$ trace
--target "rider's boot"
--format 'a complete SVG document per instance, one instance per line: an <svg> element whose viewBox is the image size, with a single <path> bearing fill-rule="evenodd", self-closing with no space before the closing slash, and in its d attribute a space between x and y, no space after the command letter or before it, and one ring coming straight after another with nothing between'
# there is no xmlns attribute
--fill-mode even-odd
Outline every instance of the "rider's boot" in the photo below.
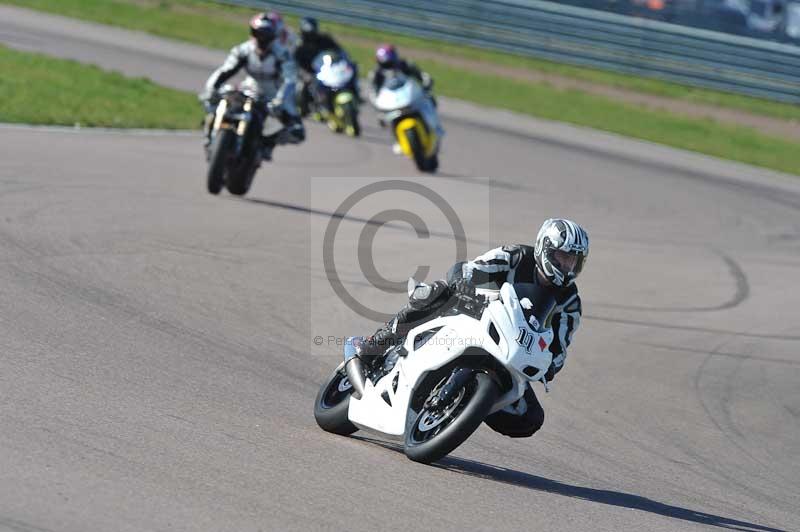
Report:
<svg viewBox="0 0 800 532"><path fill-rule="evenodd" d="M274 139L270 138L262 138L261 155L262 161L272 161L272 155L275 145Z"/></svg>
<svg viewBox="0 0 800 532"><path fill-rule="evenodd" d="M387 349L396 345L402 340L411 329L421 323L428 320L448 302L450 291L448 284L444 281L436 281L430 285L420 283L410 292L408 304L372 336L366 339L358 356L372 361L378 356L383 355Z"/></svg>
<svg viewBox="0 0 800 532"><path fill-rule="evenodd" d="M395 317L378 330L371 336L366 338L361 345L358 354L366 364L373 364L377 358L384 354L387 349L397 344L402 337L397 334L398 316Z"/></svg>

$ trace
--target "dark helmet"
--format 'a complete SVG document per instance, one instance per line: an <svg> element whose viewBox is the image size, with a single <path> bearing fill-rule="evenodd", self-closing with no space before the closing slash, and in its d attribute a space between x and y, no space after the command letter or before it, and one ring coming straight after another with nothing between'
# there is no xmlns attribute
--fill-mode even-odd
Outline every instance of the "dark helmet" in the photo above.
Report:
<svg viewBox="0 0 800 532"><path fill-rule="evenodd" d="M310 17L305 17L301 19L299 27L302 38L307 39L310 37L316 37L319 32L319 24L316 18Z"/></svg>
<svg viewBox="0 0 800 532"><path fill-rule="evenodd" d="M564 219L548 219L543 224L537 236L534 253L535 260L539 270L550 283L557 286L569 286L582 270L589 253L589 239L585 230L575 222Z"/></svg>
<svg viewBox="0 0 800 532"><path fill-rule="evenodd" d="M399 56L396 47L390 44L381 44L376 50L375 58L377 62L380 66L389 68L395 66L399 59Z"/></svg>
<svg viewBox="0 0 800 532"><path fill-rule="evenodd" d="M253 17L250 22L250 34L256 41L260 49L265 50L274 42L277 37L278 29L275 23L268 13L263 13Z"/></svg>

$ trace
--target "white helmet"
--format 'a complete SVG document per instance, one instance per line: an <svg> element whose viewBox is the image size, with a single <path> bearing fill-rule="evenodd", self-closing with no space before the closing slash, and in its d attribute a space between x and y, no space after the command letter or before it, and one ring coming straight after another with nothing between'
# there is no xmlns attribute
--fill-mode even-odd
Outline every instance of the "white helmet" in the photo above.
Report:
<svg viewBox="0 0 800 532"><path fill-rule="evenodd" d="M552 284L558 286L569 286L582 270L589 253L589 240L586 231L577 223L564 219L548 219L543 224L536 238L534 253L536 263L543 276Z"/></svg>

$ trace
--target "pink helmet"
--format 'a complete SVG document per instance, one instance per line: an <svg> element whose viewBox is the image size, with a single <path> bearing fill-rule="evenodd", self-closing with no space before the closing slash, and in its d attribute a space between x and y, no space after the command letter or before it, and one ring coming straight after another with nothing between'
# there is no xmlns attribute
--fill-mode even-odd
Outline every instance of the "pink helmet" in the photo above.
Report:
<svg viewBox="0 0 800 532"><path fill-rule="evenodd" d="M376 49L376 53L375 55L377 63L381 66L386 67L393 67L399 58L397 50L392 44L382 44Z"/></svg>

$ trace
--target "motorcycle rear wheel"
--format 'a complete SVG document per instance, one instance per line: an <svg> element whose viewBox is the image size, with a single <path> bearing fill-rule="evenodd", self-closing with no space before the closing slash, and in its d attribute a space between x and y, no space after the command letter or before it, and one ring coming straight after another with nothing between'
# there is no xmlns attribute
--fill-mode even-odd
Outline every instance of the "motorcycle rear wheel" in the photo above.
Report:
<svg viewBox="0 0 800 532"><path fill-rule="evenodd" d="M460 390L456 392L451 404L441 406L435 411L423 405L419 413L409 410L410 416L414 416L413 421L406 430L405 443L405 453L408 458L414 461L427 464L440 460L459 446L477 429L489 413L498 393L497 386L490 376L477 370ZM434 386L428 393L428 398L437 393L438 386ZM424 394L424 390L418 390Z"/></svg>
<svg viewBox="0 0 800 532"><path fill-rule="evenodd" d="M221 129L217 133L210 149L210 153L209 166L207 172L207 189L209 193L215 195L219 194L223 187L225 181L225 177L229 156L229 152L235 141L235 134L232 130L226 129Z"/></svg>
<svg viewBox="0 0 800 532"><path fill-rule="evenodd" d="M348 436L359 429L349 421L348 415L349 401L352 388L341 364L320 388L315 400L314 411L315 419L319 427L328 432Z"/></svg>

